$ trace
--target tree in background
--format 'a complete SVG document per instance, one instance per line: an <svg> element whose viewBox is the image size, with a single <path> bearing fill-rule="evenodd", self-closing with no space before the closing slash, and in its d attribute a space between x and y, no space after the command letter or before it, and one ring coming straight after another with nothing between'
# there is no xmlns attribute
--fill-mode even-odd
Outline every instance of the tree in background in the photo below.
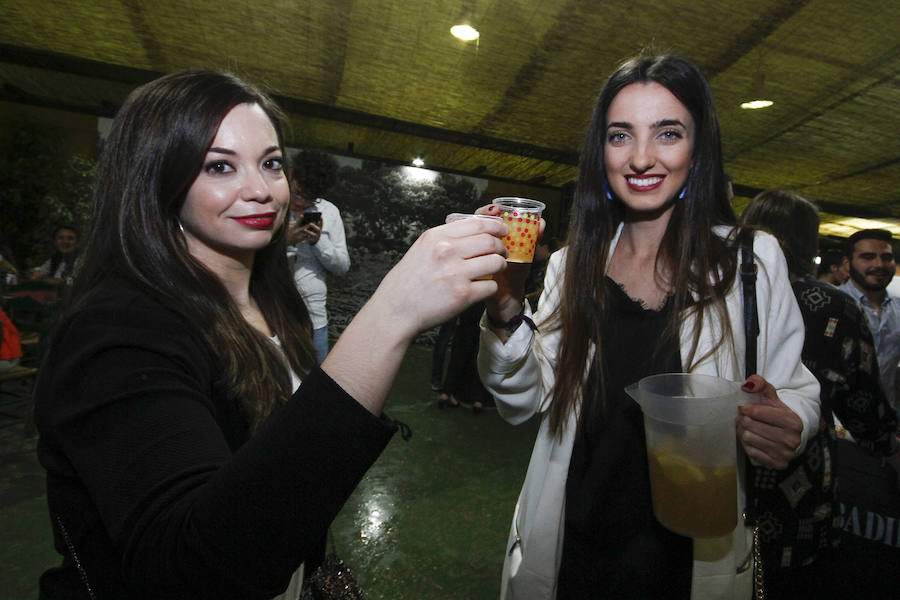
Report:
<svg viewBox="0 0 900 600"><path fill-rule="evenodd" d="M0 238L13 253L21 270L41 263L52 251L52 232L57 225L66 224L76 227L82 236L86 235L90 213L90 201L96 164L94 159L80 155L66 153L62 147L60 130L27 119L0 129Z"/></svg>
<svg viewBox="0 0 900 600"><path fill-rule="evenodd" d="M339 207L345 225L351 258L351 275L329 279L329 319L336 332L340 332L373 292L383 277L421 233L428 228L444 223L446 215L452 212L471 212L478 206L479 192L471 181L454 175L442 174L421 178L414 176L419 173L403 167L388 166L372 161L364 161L360 168L342 166L338 173L338 182L325 196Z"/></svg>
<svg viewBox="0 0 900 600"><path fill-rule="evenodd" d="M404 167L386 166L376 162L366 161L361 168L344 167L339 171L337 183L327 195L340 209L348 229L348 240L351 247L364 248L372 252L387 251L405 251L425 229L441 224L449 212L471 212L476 206L478 198L477 188L468 180L452 175L440 173L434 177L418 178L415 171Z"/></svg>

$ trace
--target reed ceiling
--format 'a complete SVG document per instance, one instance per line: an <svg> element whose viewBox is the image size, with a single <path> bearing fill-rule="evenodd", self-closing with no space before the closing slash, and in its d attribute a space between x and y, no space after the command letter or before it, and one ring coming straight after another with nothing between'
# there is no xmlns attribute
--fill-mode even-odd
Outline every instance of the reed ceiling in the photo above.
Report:
<svg viewBox="0 0 900 600"><path fill-rule="evenodd" d="M229 69L267 88L289 112L288 143L406 163L416 154L437 169L560 187L575 179L579 149L595 96L608 73L624 58L646 46L687 55L700 65L713 86L723 130L726 167L744 196L766 188L787 187L819 202L827 212L839 215L900 218L900 118L900 2L885 0L716 0L416 0L280 0L228 2L205 0L56 0L52 2L10 0L0 3L0 99L111 116L132 88L165 72L192 67ZM482 33L479 42L463 42L449 36L449 26L466 19ZM739 104L761 94L775 101L774 107L756 111L741 110Z"/></svg>

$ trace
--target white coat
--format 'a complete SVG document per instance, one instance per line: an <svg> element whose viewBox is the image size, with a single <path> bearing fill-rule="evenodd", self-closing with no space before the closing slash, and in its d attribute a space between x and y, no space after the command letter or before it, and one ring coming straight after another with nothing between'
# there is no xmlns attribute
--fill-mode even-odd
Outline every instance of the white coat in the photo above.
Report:
<svg viewBox="0 0 900 600"><path fill-rule="evenodd" d="M561 437L550 436L547 412L552 397L561 331L540 326L559 304L565 268L566 248L551 256L545 279L544 292L533 320L539 325L538 334L521 325L504 344L483 323L478 363L481 379L497 400L498 413L511 424L520 424L540 412L543 416L523 486L516 506L504 564L500 598L504 600L554 600L562 550L566 483L576 430L576 419L571 415ZM776 388L780 400L802 419L803 429L799 453L819 428L819 383L799 361L804 340L804 324L788 280L786 262L777 241L768 234L756 233L753 248L758 269L757 296L760 331L757 344L758 372ZM695 540L691 598L697 599L750 599L752 590L751 569L736 573L749 556L753 540L739 517L737 528L727 538L711 541ZM740 278L735 276L735 282L725 299L733 334L733 346L728 343L693 368L691 372L718 376L735 381L743 380L745 338L743 328L743 302ZM703 356L718 338L722 325L712 310L706 312L696 357ZM681 356L688 356L695 319L685 319L680 332ZM699 560L709 549L706 544L725 544L731 548L724 557L714 561ZM715 232L724 238L731 230L726 227L716 227ZM610 250L611 257L621 231L621 225Z"/></svg>

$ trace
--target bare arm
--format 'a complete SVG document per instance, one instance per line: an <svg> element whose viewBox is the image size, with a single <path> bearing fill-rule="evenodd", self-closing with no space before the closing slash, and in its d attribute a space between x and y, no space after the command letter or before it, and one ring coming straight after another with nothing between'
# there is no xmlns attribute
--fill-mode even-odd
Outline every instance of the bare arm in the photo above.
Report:
<svg viewBox="0 0 900 600"><path fill-rule="evenodd" d="M505 269L505 249L500 238L506 234L507 228L503 223L479 219L467 219L426 231L413 245L403 258L386 276L374 294L348 326L322 365L323 370L372 413L381 414L389 391L407 348L418 333L445 321L473 303L484 299L497 291L498 284L492 280L477 280L481 276L498 274Z"/></svg>

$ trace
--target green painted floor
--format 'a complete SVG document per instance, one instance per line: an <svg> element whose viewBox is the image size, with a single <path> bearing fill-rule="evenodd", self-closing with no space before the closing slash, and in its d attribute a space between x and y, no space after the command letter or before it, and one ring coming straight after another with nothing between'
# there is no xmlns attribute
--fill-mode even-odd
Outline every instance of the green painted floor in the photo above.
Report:
<svg viewBox="0 0 900 600"><path fill-rule="evenodd" d="M397 380L386 412L411 426L414 435L407 443L397 434L340 513L333 526L338 552L356 575L370 600L475 600L496 598L509 522L537 429L536 420L515 428L502 421L492 409L477 415L464 408L439 410L429 386L430 347L414 346L409 352ZM38 574L58 560L52 546L44 499L43 474L34 456L34 440L22 439L26 403L11 397L8 391L17 391L14 384L5 384L0 400L0 566L0 600L36 599Z"/></svg>

